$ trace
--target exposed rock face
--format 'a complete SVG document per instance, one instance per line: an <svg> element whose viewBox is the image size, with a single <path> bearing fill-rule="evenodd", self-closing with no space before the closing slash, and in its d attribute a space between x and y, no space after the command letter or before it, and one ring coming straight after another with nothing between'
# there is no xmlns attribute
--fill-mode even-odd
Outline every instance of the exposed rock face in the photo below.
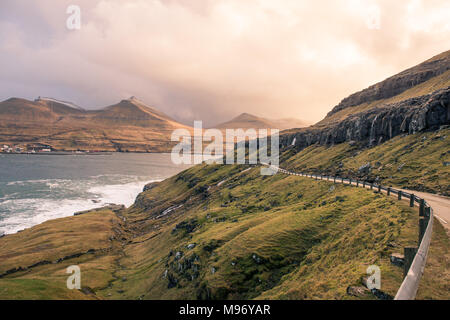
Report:
<svg viewBox="0 0 450 320"><path fill-rule="evenodd" d="M394 253L390 255L390 260L392 264L400 267L403 267L404 263L404 255L396 253Z"/></svg>
<svg viewBox="0 0 450 320"><path fill-rule="evenodd" d="M146 184L143 189L143 192L148 191L156 187L159 183L160 182L153 182Z"/></svg>
<svg viewBox="0 0 450 320"><path fill-rule="evenodd" d="M370 172L371 168L371 167L370 163L366 163L366 164L360 167L359 166L358 172L364 174L368 174Z"/></svg>
<svg viewBox="0 0 450 320"><path fill-rule="evenodd" d="M363 298L367 298L370 294L371 293L370 290L364 287L360 286L348 286L346 292L347 290L347 294L353 296Z"/></svg>
<svg viewBox="0 0 450 320"><path fill-rule="evenodd" d="M120 211L125 209L125 206L123 205L110 204L103 207L88 210L76 212L75 211L74 216L78 216L84 214L92 212L96 212L104 210L110 210L116 213L120 212Z"/></svg>
<svg viewBox="0 0 450 320"><path fill-rule="evenodd" d="M296 149L302 149L314 144L329 145L352 141L365 142L372 146L390 139L401 134L411 134L430 129L436 129L440 126L449 124L450 120L450 112L449 108L450 98L450 86L430 94L413 98L396 103L385 105L354 114L339 122L324 128L312 127L303 129L293 133L287 133L280 136L280 143L282 147L290 146L294 140Z"/></svg>
<svg viewBox="0 0 450 320"><path fill-rule="evenodd" d="M424 62L416 66L406 70L368 88L349 96L341 101L328 115L333 114L348 107L355 106L365 102L369 102L392 97L398 94L445 72L450 69L450 51L447 51Z"/></svg>

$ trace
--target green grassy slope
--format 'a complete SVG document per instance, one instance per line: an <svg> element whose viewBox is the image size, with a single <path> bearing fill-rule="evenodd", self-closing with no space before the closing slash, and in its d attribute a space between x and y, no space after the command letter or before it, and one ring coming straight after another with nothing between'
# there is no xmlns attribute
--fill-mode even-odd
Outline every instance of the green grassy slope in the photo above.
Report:
<svg viewBox="0 0 450 320"><path fill-rule="evenodd" d="M122 235L121 221L112 211L104 210L73 217L51 220L16 234L6 236L0 239L0 276L0 299L93 299L98 298L90 292L106 286L114 279L115 261L121 251L120 239ZM65 270L72 265L78 265L81 270L81 284L86 293L78 290L67 290L66 281L69 275ZM4 276L6 272L19 268L23 269Z"/></svg>
<svg viewBox="0 0 450 320"><path fill-rule="evenodd" d="M389 264L389 254L415 242L417 214L403 204L370 191L315 181L304 178L281 175L262 177L257 167L243 173L244 166L198 166L157 185L140 196L139 206L145 205L146 209L136 207L131 210L127 221L146 231L125 248L125 256L120 262L123 269L118 273L128 281L115 281L112 286L98 293L105 296L111 294L113 298L176 299L218 298L251 299L257 298L306 299L328 298L347 299L346 288L350 285L358 285L368 266L375 263L381 267L384 281L382 289L393 296L401 283L401 270ZM184 205L166 216L156 219L167 206L167 201L172 201L173 206ZM174 193L180 196L174 201ZM188 244L196 244L190 250Z"/></svg>
<svg viewBox="0 0 450 320"><path fill-rule="evenodd" d="M391 185L421 191L450 195L450 166L444 164L450 162L450 129L446 128L438 131L396 137L376 147L362 149L358 146L345 143L329 147L319 146L311 146L299 152L292 149L286 151L283 155L282 167L299 171L325 173L336 175L355 177L372 181L378 178L383 185ZM372 166L370 172L360 172L359 168L368 163Z"/></svg>
<svg viewBox="0 0 450 320"><path fill-rule="evenodd" d="M0 298L17 299L216 299L376 299L371 293L360 298L346 294L347 286L359 286L368 266L374 264L382 269L382 291L394 296L402 280L402 269L389 264L389 254L396 252L401 253L403 246L416 244L418 212L391 198L363 189L288 175L260 176L260 168L240 165L198 165L151 187L139 196L134 206L117 214L107 210L51 221L0 240L1 272L16 267L25 267L48 259L51 263L32 267L0 278ZM448 286L442 283L442 266L439 259L446 240L438 237L434 245L436 252L424 280L423 298L448 297ZM74 264L81 266L83 291L71 291L65 288L67 267ZM85 254L54 263L55 259L81 252ZM96 252L87 253L90 248Z"/></svg>

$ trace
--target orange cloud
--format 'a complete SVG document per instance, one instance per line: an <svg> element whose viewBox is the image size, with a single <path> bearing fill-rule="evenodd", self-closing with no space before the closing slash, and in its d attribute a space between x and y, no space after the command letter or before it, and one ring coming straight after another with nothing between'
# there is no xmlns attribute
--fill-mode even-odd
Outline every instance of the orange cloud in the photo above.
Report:
<svg viewBox="0 0 450 320"><path fill-rule="evenodd" d="M244 111L262 116L275 118L294 117L311 121L318 121L345 96L448 49L450 11L449 2L445 0L377 1L348 0L344 1L254 0L201 1L88 0L76 1L82 9L82 27L78 32L65 29L66 7L74 1L50 1L1 0L0 9L0 60L3 66L0 76L0 98L19 96L32 98L39 95L57 97L90 107L106 105L128 96L134 95L180 120L191 123L195 119L203 119L207 125L213 125Z"/></svg>

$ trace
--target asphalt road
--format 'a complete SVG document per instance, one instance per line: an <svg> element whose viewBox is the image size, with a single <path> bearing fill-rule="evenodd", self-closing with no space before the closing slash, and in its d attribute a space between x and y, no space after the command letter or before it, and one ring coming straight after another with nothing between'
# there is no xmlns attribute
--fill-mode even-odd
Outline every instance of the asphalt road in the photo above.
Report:
<svg viewBox="0 0 450 320"><path fill-rule="evenodd" d="M424 199L433 209L434 215L439 222L443 225L449 235L450 235L450 198L448 197L438 195L429 193L410 190L404 189L398 189L412 194ZM279 168L280 172L291 175L298 175L297 173L293 172L283 169ZM409 201L409 198L403 197L403 201ZM356 182L352 182L352 185L356 185ZM365 188L371 188L368 184ZM393 187L397 190L398 188Z"/></svg>

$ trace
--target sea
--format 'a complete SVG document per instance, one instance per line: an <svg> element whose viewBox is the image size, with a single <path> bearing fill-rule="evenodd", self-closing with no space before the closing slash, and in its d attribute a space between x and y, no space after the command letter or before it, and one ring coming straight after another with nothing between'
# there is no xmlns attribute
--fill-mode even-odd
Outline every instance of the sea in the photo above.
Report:
<svg viewBox="0 0 450 320"><path fill-rule="evenodd" d="M34 154L0 154L0 234L11 234L41 223L47 220L71 216L76 212L104 206L111 203L124 205L128 207L134 203L136 197L147 183L163 180L189 167L189 165L176 165L171 162L170 154L138 153L113 153L109 154L38 155Z"/></svg>

